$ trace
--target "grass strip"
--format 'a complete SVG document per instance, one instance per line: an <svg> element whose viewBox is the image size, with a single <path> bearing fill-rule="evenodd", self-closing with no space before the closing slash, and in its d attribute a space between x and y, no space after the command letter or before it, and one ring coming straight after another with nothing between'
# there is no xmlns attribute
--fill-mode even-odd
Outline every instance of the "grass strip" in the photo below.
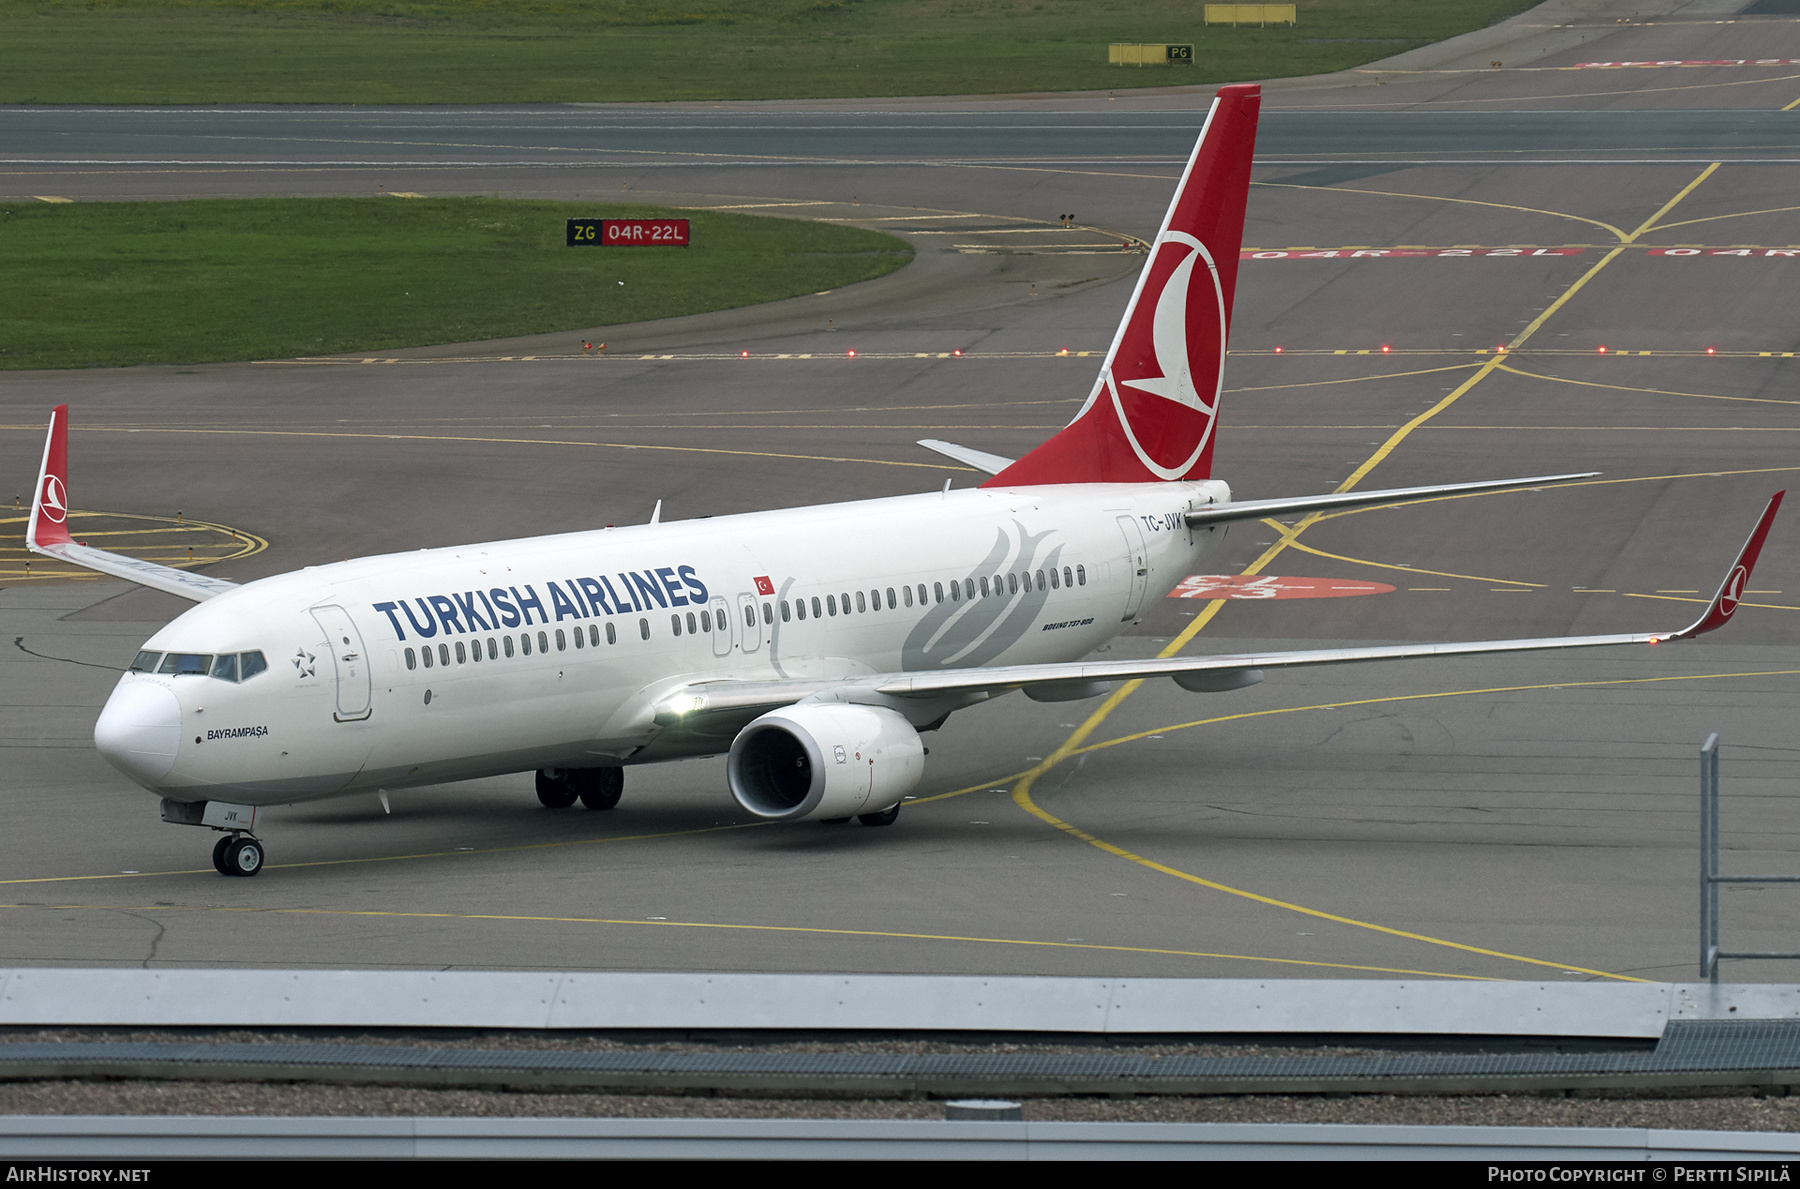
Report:
<svg viewBox="0 0 1800 1189"><path fill-rule="evenodd" d="M1531 0L1300 0L1296 27L1207 26L1197 0L0 0L0 103L429 103L594 102L887 96L1129 88L1250 80L1338 71L1492 24L1530 6ZM1196 46L1194 67L1118 67L1107 64L1111 42L1184 42Z"/></svg>
<svg viewBox="0 0 1800 1189"><path fill-rule="evenodd" d="M719 212L683 212L650 207L461 198L274 199L74 204L0 202L0 369L204 362L323 354L485 339L638 321L750 305L879 277L909 261L912 249L894 236L838 225ZM667 216L691 219L693 247L565 247L566 218Z"/></svg>

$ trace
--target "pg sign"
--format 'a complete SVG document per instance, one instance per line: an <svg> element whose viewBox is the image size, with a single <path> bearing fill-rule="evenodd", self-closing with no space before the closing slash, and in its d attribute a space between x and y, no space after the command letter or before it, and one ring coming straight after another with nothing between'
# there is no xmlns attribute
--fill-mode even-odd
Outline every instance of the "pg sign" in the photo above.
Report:
<svg viewBox="0 0 1800 1189"><path fill-rule="evenodd" d="M688 219L626 219L570 218L566 224L566 246L690 246L690 223Z"/></svg>

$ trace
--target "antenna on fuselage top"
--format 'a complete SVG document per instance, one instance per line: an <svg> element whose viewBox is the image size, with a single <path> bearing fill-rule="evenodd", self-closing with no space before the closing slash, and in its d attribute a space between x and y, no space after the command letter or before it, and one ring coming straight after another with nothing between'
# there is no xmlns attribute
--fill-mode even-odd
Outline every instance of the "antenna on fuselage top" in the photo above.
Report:
<svg viewBox="0 0 1800 1189"><path fill-rule="evenodd" d="M653 525L660 523L660 519L662 507L662 501L659 499L656 503L648 523Z"/></svg>

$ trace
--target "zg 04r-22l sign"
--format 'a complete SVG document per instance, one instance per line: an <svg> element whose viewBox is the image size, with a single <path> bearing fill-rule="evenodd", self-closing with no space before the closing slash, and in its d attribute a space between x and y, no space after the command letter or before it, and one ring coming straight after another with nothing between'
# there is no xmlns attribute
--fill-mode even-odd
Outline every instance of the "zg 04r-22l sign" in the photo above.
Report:
<svg viewBox="0 0 1800 1189"><path fill-rule="evenodd" d="M625 219L569 218L566 227L566 246L690 246L689 219Z"/></svg>

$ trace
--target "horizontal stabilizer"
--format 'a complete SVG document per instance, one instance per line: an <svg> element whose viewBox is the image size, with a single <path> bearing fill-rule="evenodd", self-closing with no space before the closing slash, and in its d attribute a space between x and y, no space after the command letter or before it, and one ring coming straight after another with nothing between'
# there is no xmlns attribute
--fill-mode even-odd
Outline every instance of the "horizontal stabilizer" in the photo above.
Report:
<svg viewBox="0 0 1800 1189"><path fill-rule="evenodd" d="M1012 464L1015 460L940 440L926 439L915 443L993 476Z"/></svg>
<svg viewBox="0 0 1800 1189"><path fill-rule="evenodd" d="M1190 528L1328 510L1347 510L1426 499L1538 487L1597 476L1599 472L1580 473L1366 492L1350 492L1249 501L1238 501L1201 507L1187 512L1185 518Z"/></svg>

